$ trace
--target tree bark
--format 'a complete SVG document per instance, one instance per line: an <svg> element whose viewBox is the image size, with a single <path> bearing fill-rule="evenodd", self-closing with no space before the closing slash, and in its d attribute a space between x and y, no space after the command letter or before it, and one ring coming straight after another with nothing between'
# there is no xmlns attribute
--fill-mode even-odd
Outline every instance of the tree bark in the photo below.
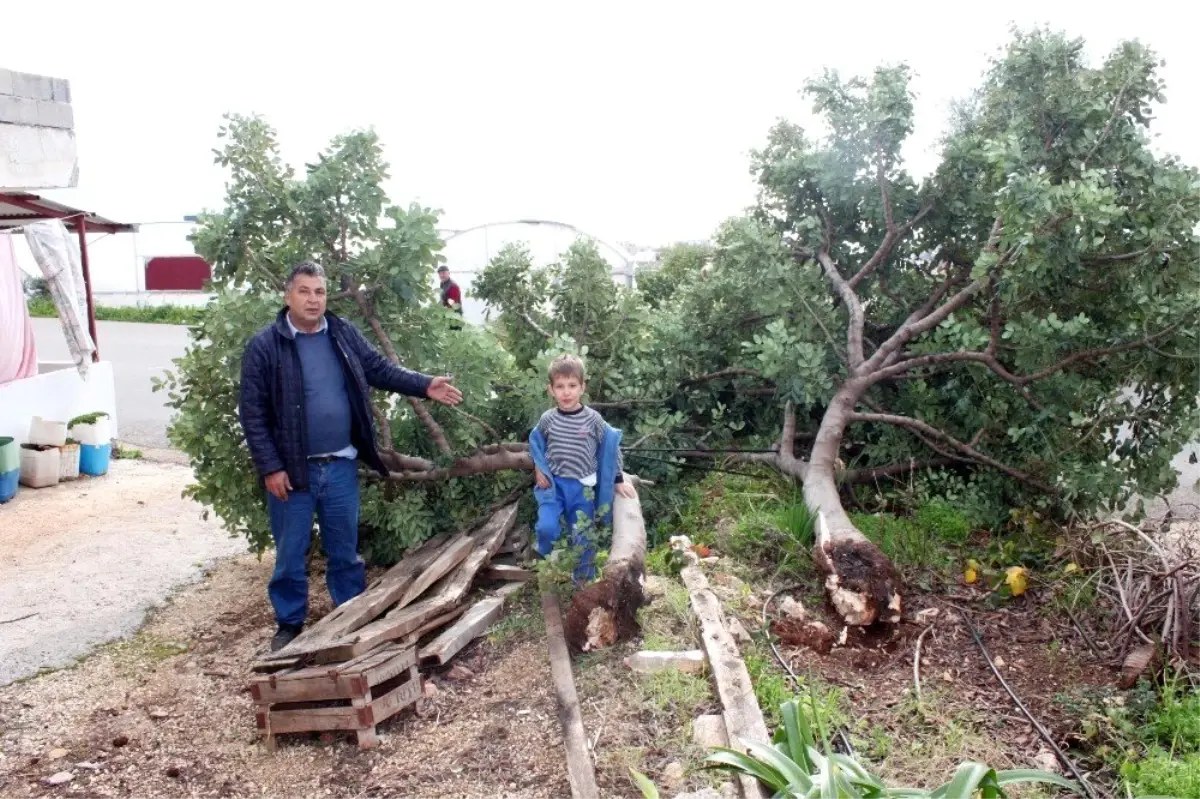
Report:
<svg viewBox="0 0 1200 799"><path fill-rule="evenodd" d="M640 631L636 618L637 610L645 605L644 584L646 544L646 533L639 498L628 499L617 494L614 499L612 543L609 556L601 579L576 593L567 614L565 635L573 652L591 651L635 637Z"/></svg>
<svg viewBox="0 0 1200 799"><path fill-rule="evenodd" d="M855 527L843 508L836 479L836 464L845 429L850 422L857 403L870 384L869 380L851 379L844 384L831 401L821 422L806 470L803 486L806 505L818 517L814 550L814 560L826 576L825 589L830 602L848 625L867 626L880 621L894 623L901 619L901 578L882 551Z"/></svg>

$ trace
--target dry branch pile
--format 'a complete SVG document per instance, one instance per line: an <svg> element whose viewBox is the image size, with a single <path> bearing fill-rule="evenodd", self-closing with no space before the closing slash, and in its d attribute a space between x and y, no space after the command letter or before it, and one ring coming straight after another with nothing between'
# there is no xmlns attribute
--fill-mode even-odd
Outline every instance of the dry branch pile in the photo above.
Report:
<svg viewBox="0 0 1200 799"><path fill-rule="evenodd" d="M1194 645L1200 611L1200 541L1185 534L1172 533L1168 525L1143 524L1151 532L1116 519L1096 525L1104 534L1093 537L1097 558L1097 589L1116 609L1110 629L1105 632L1111 661L1122 668L1121 687L1131 687L1147 670L1170 662L1177 667L1200 666L1200 654Z"/></svg>
<svg viewBox="0 0 1200 799"><path fill-rule="evenodd" d="M442 535L423 543L368 587L364 593L333 610L280 651L264 655L252 668L265 673L252 684L258 726L270 746L276 733L309 730L356 730L361 747L374 745L374 725L421 698L419 667L444 665L499 617L506 597L530 574L506 561L524 558L529 548L529 530L514 528L517 506L515 502L498 509L482 526L452 536ZM472 596L472 590L479 582L506 581L500 588Z"/></svg>

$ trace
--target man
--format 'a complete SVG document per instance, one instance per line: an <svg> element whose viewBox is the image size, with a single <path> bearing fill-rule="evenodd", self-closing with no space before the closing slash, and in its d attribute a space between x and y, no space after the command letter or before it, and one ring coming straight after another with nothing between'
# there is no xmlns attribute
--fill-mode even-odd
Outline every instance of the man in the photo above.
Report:
<svg viewBox="0 0 1200 799"><path fill-rule="evenodd" d="M357 551L359 500L356 459L384 474L388 472L377 451L368 387L431 399L451 406L460 403L463 395L446 377L433 377L399 367L371 347L355 326L326 311L327 291L324 270L314 263L301 263L293 269L285 285L285 304L273 323L256 334L246 347L242 365L240 418L254 465L266 488L270 526L276 547L276 565L267 590L279 625L270 647L275 652L290 643L301 631L308 611L307 559L314 511L320 524L321 541L327 558L327 587L336 606L365 591L365 566Z"/></svg>
<svg viewBox="0 0 1200 799"><path fill-rule="evenodd" d="M451 279L448 267L443 264L437 270L440 281L441 289L441 299L443 306L452 309L462 316L463 312L461 291L457 283Z"/></svg>

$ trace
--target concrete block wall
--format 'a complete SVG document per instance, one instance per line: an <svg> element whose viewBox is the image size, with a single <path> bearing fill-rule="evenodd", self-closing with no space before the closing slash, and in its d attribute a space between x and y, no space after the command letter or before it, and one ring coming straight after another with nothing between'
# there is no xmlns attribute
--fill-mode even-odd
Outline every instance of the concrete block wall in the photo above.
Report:
<svg viewBox="0 0 1200 799"><path fill-rule="evenodd" d="M65 80L0 68L0 189L23 190L76 187L78 180L73 113L69 81Z"/></svg>

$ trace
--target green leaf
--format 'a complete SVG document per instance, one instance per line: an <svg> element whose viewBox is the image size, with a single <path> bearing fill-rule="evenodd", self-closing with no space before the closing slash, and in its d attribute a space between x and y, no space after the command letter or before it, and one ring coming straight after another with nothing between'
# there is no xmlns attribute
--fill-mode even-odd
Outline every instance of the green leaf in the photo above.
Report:
<svg viewBox="0 0 1200 799"><path fill-rule="evenodd" d="M1044 770L1017 769L996 771L996 778L999 785L1003 786L1011 784L1028 782L1050 784L1067 789L1079 795L1084 795L1084 791L1078 784L1059 775Z"/></svg>
<svg viewBox="0 0 1200 799"><path fill-rule="evenodd" d="M636 785L644 798L645 799L659 799L659 793L655 784L646 776L642 773L631 767L629 771Z"/></svg>

